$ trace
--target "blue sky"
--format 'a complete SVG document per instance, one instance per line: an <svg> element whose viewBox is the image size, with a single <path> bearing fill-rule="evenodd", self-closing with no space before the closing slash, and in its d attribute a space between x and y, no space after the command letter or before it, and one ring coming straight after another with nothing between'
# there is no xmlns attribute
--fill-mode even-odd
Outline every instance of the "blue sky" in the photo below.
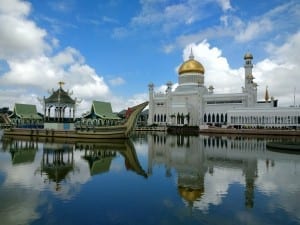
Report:
<svg viewBox="0 0 300 225"><path fill-rule="evenodd" d="M0 107L7 106L12 107L15 102L40 104L36 98L50 95L47 91L58 88L57 84L61 79L66 83L64 88L73 91L73 96L81 100L78 111L82 112L88 110L92 100L111 101L114 110L117 111L148 99L148 84L153 81L157 91L164 91L165 83L171 81L177 86L177 68L188 57L191 47L195 56L205 67L205 85L214 85L216 93L240 92L243 85L243 55L249 50L254 56L254 69L253 74L259 86L258 97L262 99L267 85L271 95L278 99L282 106L293 105L293 94L296 89L296 104L300 104L299 68L300 32L300 2L296 0L278 0L253 2L233 0L147 0L133 1L117 0L87 1L63 0L40 1L0 0Z"/></svg>

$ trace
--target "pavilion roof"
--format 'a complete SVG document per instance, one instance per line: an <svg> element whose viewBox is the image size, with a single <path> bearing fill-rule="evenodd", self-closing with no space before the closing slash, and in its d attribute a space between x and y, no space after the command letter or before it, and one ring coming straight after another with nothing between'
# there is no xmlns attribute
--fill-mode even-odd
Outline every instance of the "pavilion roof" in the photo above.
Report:
<svg viewBox="0 0 300 225"><path fill-rule="evenodd" d="M15 164L27 163L31 163L33 162L35 158L36 151L33 147L32 149L21 149L20 151L12 152L12 163Z"/></svg>
<svg viewBox="0 0 300 225"><path fill-rule="evenodd" d="M93 116L100 117L98 118L104 119L108 119L117 120L121 119L112 111L111 103L107 102L97 101L93 101L91 108L91 109L90 113L83 117L88 118L89 118Z"/></svg>
<svg viewBox="0 0 300 225"><path fill-rule="evenodd" d="M15 103L14 110L13 114L9 117L13 117L16 116L22 119L42 119L42 118L37 112L36 106L34 105L29 104L25 104Z"/></svg>
<svg viewBox="0 0 300 225"><path fill-rule="evenodd" d="M48 98L45 98L45 103L48 104L64 103L67 104L75 104L76 101L70 97L69 93L65 91L64 91L62 87L61 86L58 90L54 91L53 92Z"/></svg>

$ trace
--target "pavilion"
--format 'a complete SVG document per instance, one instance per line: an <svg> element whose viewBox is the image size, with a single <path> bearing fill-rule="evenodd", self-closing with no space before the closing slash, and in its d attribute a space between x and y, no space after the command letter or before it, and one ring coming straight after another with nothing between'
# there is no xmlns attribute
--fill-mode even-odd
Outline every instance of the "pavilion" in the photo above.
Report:
<svg viewBox="0 0 300 225"><path fill-rule="evenodd" d="M79 122L81 126L101 126L114 125L118 123L121 119L117 114L113 113L111 103L107 102L97 101L93 101L91 107L90 111L82 116L81 121Z"/></svg>
<svg viewBox="0 0 300 225"><path fill-rule="evenodd" d="M74 128L74 124L76 108L76 104L79 102L76 97L74 100L71 96L73 92L65 91L62 87L65 83L61 81L59 83L59 87L55 92L52 88L52 94L47 98L44 97L42 102L44 110L44 128L57 129L62 129L66 130ZM69 114L67 111L68 108Z"/></svg>
<svg viewBox="0 0 300 225"><path fill-rule="evenodd" d="M27 104L15 103L14 109L12 114L8 116L9 120L16 126L18 127L29 128L34 128L41 127L42 125L43 118L39 113L38 115L37 109L35 105Z"/></svg>

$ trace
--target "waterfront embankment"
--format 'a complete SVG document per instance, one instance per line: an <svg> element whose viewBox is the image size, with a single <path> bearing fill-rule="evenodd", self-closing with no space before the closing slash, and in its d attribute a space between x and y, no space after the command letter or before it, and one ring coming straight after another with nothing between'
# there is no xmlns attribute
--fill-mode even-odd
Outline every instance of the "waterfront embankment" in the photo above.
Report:
<svg viewBox="0 0 300 225"><path fill-rule="evenodd" d="M265 129L235 129L229 128L209 128L205 129L201 129L199 130L200 134L225 134L223 135L229 134L248 135L263 135L282 136L300 136L300 130L285 130Z"/></svg>

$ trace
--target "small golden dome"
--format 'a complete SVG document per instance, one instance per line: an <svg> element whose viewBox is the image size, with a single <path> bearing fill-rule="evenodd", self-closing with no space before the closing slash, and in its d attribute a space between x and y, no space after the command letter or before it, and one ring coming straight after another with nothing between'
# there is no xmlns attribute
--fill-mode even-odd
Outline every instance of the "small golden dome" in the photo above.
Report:
<svg viewBox="0 0 300 225"><path fill-rule="evenodd" d="M247 52L244 56L244 60L249 59L253 59L253 55L249 52Z"/></svg>
<svg viewBox="0 0 300 225"><path fill-rule="evenodd" d="M194 189L186 187L179 186L178 189L178 191L181 197L185 199L185 200L189 202L193 202L196 201L196 200L201 198L204 193L204 189L198 188L200 189Z"/></svg>
<svg viewBox="0 0 300 225"><path fill-rule="evenodd" d="M205 70L202 64L194 59L194 57L192 52L191 50L191 55L190 55L188 60L183 63L180 67L178 72L179 74L180 75L184 73L188 73L193 72L205 74Z"/></svg>

